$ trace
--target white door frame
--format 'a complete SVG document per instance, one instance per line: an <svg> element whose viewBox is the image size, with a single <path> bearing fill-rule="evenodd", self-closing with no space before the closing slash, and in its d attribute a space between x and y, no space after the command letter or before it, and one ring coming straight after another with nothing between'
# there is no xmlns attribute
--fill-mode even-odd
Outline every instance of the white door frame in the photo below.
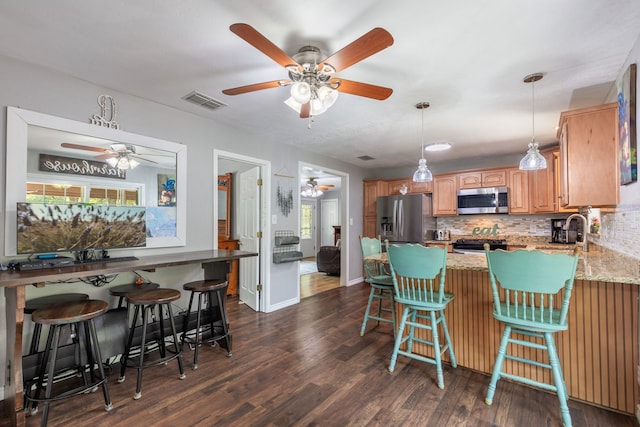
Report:
<svg viewBox="0 0 640 427"><path fill-rule="evenodd" d="M340 199L340 212L341 236L341 263L340 286L348 286L349 270L349 253L350 249L349 240L350 232L349 209L349 174L345 172L306 162L298 161L298 168L299 174L302 174L303 167L308 167L325 171L333 175L341 177ZM298 207L300 203L301 196L298 191ZM300 215L298 215L298 229L300 229ZM298 290L300 287L300 283L298 283ZM298 292L298 300L299 298L299 290ZM298 276L299 281L301 276Z"/></svg>
<svg viewBox="0 0 640 427"><path fill-rule="evenodd" d="M214 148L213 155L213 170L214 182L219 173L218 160L222 158L256 165L260 167L260 172L262 179L262 190L260 220L260 224L262 235L259 252L259 266L260 274L259 281L263 285L259 311L271 312L270 305L270 263L271 259L269 255L271 244L271 224L268 220L271 216L270 196L271 194L271 162L263 159L260 159L220 150ZM217 224L218 218L218 199L215 195L213 198L213 225ZM218 231L217 226L213 226L213 239L214 245L217 249L218 235Z"/></svg>

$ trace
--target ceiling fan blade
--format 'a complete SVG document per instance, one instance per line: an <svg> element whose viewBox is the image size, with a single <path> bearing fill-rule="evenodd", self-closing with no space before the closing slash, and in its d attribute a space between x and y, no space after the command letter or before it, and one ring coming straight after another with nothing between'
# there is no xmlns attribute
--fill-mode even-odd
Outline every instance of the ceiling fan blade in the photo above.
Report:
<svg viewBox="0 0 640 427"><path fill-rule="evenodd" d="M332 55L323 61L323 64L329 64L338 72L343 70L392 45L394 40L389 32L382 28L375 28L370 31L353 42Z"/></svg>
<svg viewBox="0 0 640 427"><path fill-rule="evenodd" d="M107 152L106 153L93 157L98 160L106 160L110 158L117 157L117 156L115 153Z"/></svg>
<svg viewBox="0 0 640 427"><path fill-rule="evenodd" d="M242 23L237 23L230 26L230 30L248 43L250 44L283 67L294 65L299 67L296 61L256 30L248 24Z"/></svg>
<svg viewBox="0 0 640 427"><path fill-rule="evenodd" d="M138 159L151 163L158 164L158 162L151 160L143 156L135 154L131 154L127 155L131 158L135 158Z"/></svg>
<svg viewBox="0 0 640 427"><path fill-rule="evenodd" d="M309 118L310 114L310 108L311 104L312 103L308 102L305 104L301 105L300 114L300 118Z"/></svg>
<svg viewBox="0 0 640 427"><path fill-rule="evenodd" d="M286 84L289 81L278 80L272 81L248 85L234 88L226 89L221 92L227 95L236 95L266 89L278 87L282 86L281 82Z"/></svg>
<svg viewBox="0 0 640 427"><path fill-rule="evenodd" d="M102 153L106 151L107 151L107 149L98 147L95 147L82 145L70 143L61 143L61 147L65 148L83 150L92 151Z"/></svg>
<svg viewBox="0 0 640 427"><path fill-rule="evenodd" d="M393 89L385 87L338 78L331 79L331 82L340 82L338 89L339 92L380 100L386 99L393 93Z"/></svg>

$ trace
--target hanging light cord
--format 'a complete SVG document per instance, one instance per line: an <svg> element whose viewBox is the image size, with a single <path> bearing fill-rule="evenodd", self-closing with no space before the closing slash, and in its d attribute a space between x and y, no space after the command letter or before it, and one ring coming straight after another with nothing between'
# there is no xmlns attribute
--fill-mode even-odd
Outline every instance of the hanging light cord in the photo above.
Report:
<svg viewBox="0 0 640 427"><path fill-rule="evenodd" d="M421 139L421 159L424 159L424 108L421 109L422 116L422 120Z"/></svg>
<svg viewBox="0 0 640 427"><path fill-rule="evenodd" d="M532 140L535 140L535 118L534 99L535 99L534 92L535 80L532 80L531 84L532 90Z"/></svg>

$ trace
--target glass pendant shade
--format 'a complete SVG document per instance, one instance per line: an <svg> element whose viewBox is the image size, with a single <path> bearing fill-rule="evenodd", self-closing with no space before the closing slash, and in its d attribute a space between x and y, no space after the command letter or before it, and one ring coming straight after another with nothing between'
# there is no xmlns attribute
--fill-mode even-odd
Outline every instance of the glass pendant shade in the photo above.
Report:
<svg viewBox="0 0 640 427"><path fill-rule="evenodd" d="M520 162L519 167L520 170L537 170L546 169L547 167L546 159L540 154L538 147L538 143L533 138L528 146L528 150L526 154Z"/></svg>
<svg viewBox="0 0 640 427"><path fill-rule="evenodd" d="M106 162L112 167L116 167L116 166L118 163L118 158L114 157L112 157L107 159L106 158Z"/></svg>
<svg viewBox="0 0 640 427"><path fill-rule="evenodd" d="M541 73L535 73L525 77L522 82L531 83L532 93L532 137L531 141L528 145L528 149L526 154L519 163L519 170L537 170L546 169L547 167L546 159L540 154L537 141L535 139L535 127L534 90L535 82L541 80L544 75Z"/></svg>
<svg viewBox="0 0 640 427"><path fill-rule="evenodd" d="M418 169L414 172L413 177L413 182L429 182L433 179L431 171L428 169L425 158L420 158Z"/></svg>

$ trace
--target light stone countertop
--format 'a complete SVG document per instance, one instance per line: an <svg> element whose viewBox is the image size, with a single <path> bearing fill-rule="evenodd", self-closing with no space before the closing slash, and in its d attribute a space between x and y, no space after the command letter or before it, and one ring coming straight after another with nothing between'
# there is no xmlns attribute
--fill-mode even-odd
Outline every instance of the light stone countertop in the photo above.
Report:
<svg viewBox="0 0 640 427"><path fill-rule="evenodd" d="M640 260L597 246L590 245L589 252L580 254L580 258L577 267L575 278L582 280L635 284L640 285ZM448 253L447 258L447 269L488 271L485 253L471 254ZM573 245L544 245L539 248L544 251L550 250L554 253L564 252L569 253L573 250ZM386 253L365 258L369 261L387 262ZM528 249L534 249L530 245Z"/></svg>

